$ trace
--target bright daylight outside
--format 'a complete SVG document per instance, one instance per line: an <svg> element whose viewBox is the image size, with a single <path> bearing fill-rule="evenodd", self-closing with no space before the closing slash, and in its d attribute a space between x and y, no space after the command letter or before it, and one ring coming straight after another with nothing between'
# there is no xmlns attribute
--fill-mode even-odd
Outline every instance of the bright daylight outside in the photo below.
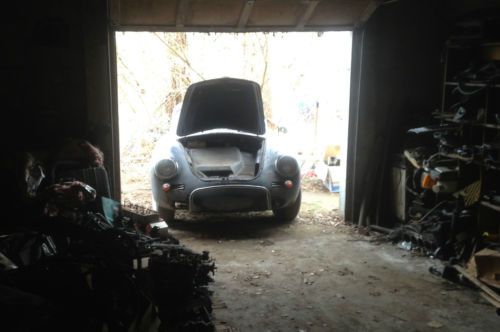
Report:
<svg viewBox="0 0 500 332"><path fill-rule="evenodd" d="M239 33L174 33L152 32L116 32L118 80L121 175L122 200L148 208L152 208L152 199L150 177L150 158L156 143L172 129L175 135L175 113L181 106L185 92L190 84L205 80L224 77L246 79L256 82L261 86L266 122L266 136L295 156L300 166L303 197L299 218L311 213L317 219L332 217L330 213L337 215L342 208L344 193L347 137L352 33L348 32Z"/></svg>

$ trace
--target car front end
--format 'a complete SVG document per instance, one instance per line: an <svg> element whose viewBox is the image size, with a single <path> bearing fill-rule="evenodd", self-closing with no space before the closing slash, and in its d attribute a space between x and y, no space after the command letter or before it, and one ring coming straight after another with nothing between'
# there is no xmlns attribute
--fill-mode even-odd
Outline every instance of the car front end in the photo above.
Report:
<svg viewBox="0 0 500 332"><path fill-rule="evenodd" d="M297 214L300 206L300 168L295 158L280 153L273 147L268 145L265 135L265 125L260 88L256 83L244 80L222 78L193 84L188 90L180 113L176 136L158 144L153 157L151 172L153 198L160 215L167 219L173 219L173 212L177 209L186 209L192 212L236 212L272 210L278 215L295 204Z"/></svg>

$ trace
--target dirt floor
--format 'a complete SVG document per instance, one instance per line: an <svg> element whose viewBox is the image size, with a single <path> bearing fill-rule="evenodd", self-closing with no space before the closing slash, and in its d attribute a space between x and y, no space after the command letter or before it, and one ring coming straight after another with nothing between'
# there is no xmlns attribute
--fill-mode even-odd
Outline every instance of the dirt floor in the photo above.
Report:
<svg viewBox="0 0 500 332"><path fill-rule="evenodd" d="M291 224L275 221L269 213L259 214L224 216L210 216L181 223L170 230L186 246L199 251L208 250L216 260L217 269L213 286L214 296L214 311L218 331L469 331L498 331L500 318L476 291L450 283L428 272L429 266L439 266L440 262L417 256L375 238L360 235L352 228L345 225L335 209L330 208L339 200L337 196L319 191L305 194L300 216Z"/></svg>

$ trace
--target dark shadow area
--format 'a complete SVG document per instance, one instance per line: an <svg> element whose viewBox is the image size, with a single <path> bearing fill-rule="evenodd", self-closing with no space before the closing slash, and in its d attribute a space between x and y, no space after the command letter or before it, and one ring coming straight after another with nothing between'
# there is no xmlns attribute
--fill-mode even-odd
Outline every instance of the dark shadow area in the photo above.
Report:
<svg viewBox="0 0 500 332"><path fill-rule="evenodd" d="M170 229L194 233L205 238L222 239L246 239L272 237L278 233L281 229L291 225L294 221L288 222L278 219L271 215L258 214L258 215L253 214L249 215L244 213L218 214L210 215L212 214L195 215L192 219L190 214L178 213L179 215L174 222L169 223Z"/></svg>

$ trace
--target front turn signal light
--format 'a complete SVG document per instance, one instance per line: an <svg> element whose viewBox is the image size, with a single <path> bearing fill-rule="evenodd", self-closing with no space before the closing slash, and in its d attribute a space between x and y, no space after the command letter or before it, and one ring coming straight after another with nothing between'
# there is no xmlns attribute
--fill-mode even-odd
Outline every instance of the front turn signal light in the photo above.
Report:
<svg viewBox="0 0 500 332"><path fill-rule="evenodd" d="M162 186L162 190L165 192L169 192L171 188L171 185L168 183L164 183Z"/></svg>

